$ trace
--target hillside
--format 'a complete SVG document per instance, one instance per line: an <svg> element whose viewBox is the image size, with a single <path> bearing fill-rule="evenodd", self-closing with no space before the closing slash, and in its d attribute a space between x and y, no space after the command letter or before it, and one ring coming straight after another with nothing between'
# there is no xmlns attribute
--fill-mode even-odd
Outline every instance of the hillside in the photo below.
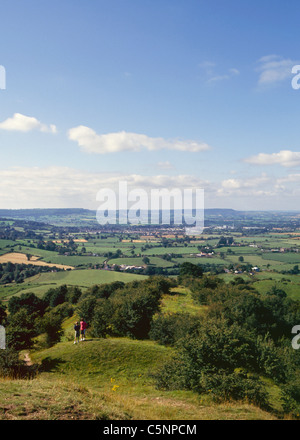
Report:
<svg viewBox="0 0 300 440"><path fill-rule="evenodd" d="M74 346L72 342L62 342L49 349L32 354L33 362L39 362L43 367L43 372L33 380L20 380L14 381L0 380L0 420L18 420L22 419L49 420L95 419L102 420L244 420L271 420L275 417L251 405L238 403L215 404L208 398L203 398L191 392L177 391L160 391L155 388L151 375L170 354L171 350L149 341L135 341L124 338L89 340Z"/></svg>

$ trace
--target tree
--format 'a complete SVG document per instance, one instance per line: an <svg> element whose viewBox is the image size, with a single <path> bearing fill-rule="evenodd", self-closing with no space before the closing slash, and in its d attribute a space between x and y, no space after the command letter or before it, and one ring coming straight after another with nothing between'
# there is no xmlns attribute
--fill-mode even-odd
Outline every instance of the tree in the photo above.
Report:
<svg viewBox="0 0 300 440"><path fill-rule="evenodd" d="M20 297L15 296L11 297L8 303L8 310L10 315L16 314L20 309L24 309L29 317L33 315L37 316L40 315L40 316L44 314L46 307L46 302L39 298L32 292L22 294Z"/></svg>
<svg viewBox="0 0 300 440"><path fill-rule="evenodd" d="M45 333L46 336L45 341L47 347L51 347L56 343L60 341L61 335L63 331L62 328L62 317L57 314L52 310L50 312L46 313L40 321L38 329L40 333Z"/></svg>
<svg viewBox="0 0 300 440"><path fill-rule="evenodd" d="M4 325L6 322L7 315L6 312L6 306L5 306L0 303L0 325Z"/></svg>
<svg viewBox="0 0 300 440"><path fill-rule="evenodd" d="M203 271L201 267L197 265L193 264L189 262L185 262L180 265L179 279L181 280L185 277L202 277L203 273Z"/></svg>
<svg viewBox="0 0 300 440"><path fill-rule="evenodd" d="M25 308L21 308L20 310L13 315L9 315L8 325L6 329L6 338L7 346L12 349L18 351L28 348L31 348L33 345L33 337L37 336L37 331L35 327L35 322L32 318L27 312Z"/></svg>

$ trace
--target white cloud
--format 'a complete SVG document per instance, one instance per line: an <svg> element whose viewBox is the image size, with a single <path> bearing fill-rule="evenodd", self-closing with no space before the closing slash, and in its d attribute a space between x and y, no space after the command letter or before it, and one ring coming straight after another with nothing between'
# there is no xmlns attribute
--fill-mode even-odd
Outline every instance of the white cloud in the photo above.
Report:
<svg viewBox="0 0 300 440"><path fill-rule="evenodd" d="M212 62L208 61L204 62L198 65L204 72L207 78L207 83L212 83L231 79L231 78L240 74L239 70L235 68L231 68L226 70L225 73L218 74L215 70L216 64Z"/></svg>
<svg viewBox="0 0 300 440"><path fill-rule="evenodd" d="M271 183L271 180L267 175L263 174L261 176L248 178L246 179L235 179L233 178L222 181L221 185L223 189L229 190L242 189L258 188L268 184Z"/></svg>
<svg viewBox="0 0 300 440"><path fill-rule="evenodd" d="M210 183L194 176L186 175L169 176L161 174L162 175L147 176L136 174L93 173L66 167L53 166L44 168L34 167L16 167L4 170L0 170L0 208L16 209L19 208L67 208L76 207L81 208L97 209L99 204L96 200L96 195L100 189L108 188L118 192L120 181L126 181L128 185L128 192L132 189L144 189L147 193L152 189L163 189L206 188L209 193L210 189Z"/></svg>
<svg viewBox="0 0 300 440"><path fill-rule="evenodd" d="M288 58L284 58L280 56L276 55L270 55L262 57L258 61L258 66L256 70L260 72L258 82L259 85L272 85L280 82L290 78L292 74L291 71L292 68L297 62Z"/></svg>
<svg viewBox="0 0 300 440"><path fill-rule="evenodd" d="M56 125L49 125L44 124L39 121L34 117L30 117L16 112L13 116L0 123L0 129L10 131L14 131L27 132L31 131L36 130L43 132L47 132L56 133Z"/></svg>
<svg viewBox="0 0 300 440"><path fill-rule="evenodd" d="M295 152L288 150L281 150L281 152L268 154L264 153L260 153L257 155L244 159L244 163L245 162L256 165L275 165L277 164L287 168L291 167L295 167L300 165L300 152Z"/></svg>
<svg viewBox="0 0 300 440"><path fill-rule="evenodd" d="M144 189L148 195L152 189L178 189L182 190L190 188L204 189L205 201L205 208L216 207L232 208L244 210L271 209L278 209L278 205L283 209L294 209L299 200L300 192L299 188L300 174L295 174L280 178L265 175L243 178L232 178L226 179L221 182L205 181L197 176L189 175L180 175L170 176L163 174L148 176L137 174L121 174L89 172L75 169L68 167L53 166L44 168L34 167L16 167L9 169L0 170L0 208L12 209L23 208L85 208L97 210L100 205L96 198L99 190L108 188L118 192L119 181L127 181L128 191L135 189Z"/></svg>
<svg viewBox="0 0 300 440"><path fill-rule="evenodd" d="M102 134L98 135L95 131L88 127L82 125L72 128L68 132L68 136L70 140L77 142L84 152L102 154L126 151L138 152L144 148L150 151L154 151L163 149L183 151L196 152L204 151L210 149L209 145L205 143L200 143L193 140L169 140L162 138L158 138L148 137L147 135L127 132L123 131L114 133Z"/></svg>

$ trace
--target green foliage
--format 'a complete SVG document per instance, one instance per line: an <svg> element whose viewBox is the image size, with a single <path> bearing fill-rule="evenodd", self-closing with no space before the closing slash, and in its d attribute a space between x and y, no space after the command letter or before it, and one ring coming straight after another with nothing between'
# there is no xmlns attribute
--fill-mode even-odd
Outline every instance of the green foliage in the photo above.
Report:
<svg viewBox="0 0 300 440"><path fill-rule="evenodd" d="M228 373L221 370L217 373L204 375L200 378L199 385L202 391L210 394L215 401L219 402L233 400L245 400L258 406L267 408L268 406L267 393L265 387L260 379L256 376L247 374L242 371Z"/></svg>
<svg viewBox="0 0 300 440"><path fill-rule="evenodd" d="M45 343L46 347L50 347L60 341L62 333L62 327L63 315L61 315L61 311L56 309L52 309L45 314L38 324L39 333L45 335Z"/></svg>
<svg viewBox="0 0 300 440"><path fill-rule="evenodd" d="M21 309L9 317L8 324L6 328L6 342L8 347L14 350L19 351L25 349L31 348L33 345L33 339L31 339L37 335L37 330L35 326L35 320L32 319L32 316L28 315L28 314L25 308L21 308Z"/></svg>
<svg viewBox="0 0 300 440"><path fill-rule="evenodd" d="M285 316L289 316L288 311L292 310L293 303L286 303L287 299L282 295L262 298L255 292L239 288L239 284L234 286L215 285L211 284L211 289L204 287L206 283L201 279L194 282L194 294L201 292L210 292L205 301L209 306L207 314L198 323L193 332L186 332L186 336L180 339L177 344L177 354L171 361L166 363L156 377L158 387L166 389L188 389L201 393L207 393L217 400L231 399L240 400L246 399L250 402L265 407L267 403L267 395L264 384L259 379L259 374L270 378L281 387L290 380L294 374L293 369L297 370L297 362L291 358L290 351L280 339L276 332L271 333L275 326L285 321L280 312L285 311ZM153 328L157 333L157 339L166 342L172 335L173 327L176 320L174 315L172 318L163 320L160 316L153 324ZM285 397L290 400L294 397Z"/></svg>
<svg viewBox="0 0 300 440"><path fill-rule="evenodd" d="M96 298L109 298L116 290L124 288L125 285L126 284L120 281L115 281L115 282L96 285L94 285L87 289L84 295L84 296L88 296L92 295Z"/></svg>
<svg viewBox="0 0 300 440"><path fill-rule="evenodd" d="M44 302L51 308L63 303L68 302L72 304L76 304L79 300L82 294L81 290L76 286L69 287L66 285L62 285L54 289L49 289L45 294L43 298Z"/></svg>
<svg viewBox="0 0 300 440"><path fill-rule="evenodd" d="M77 305L76 309L75 309L78 315L84 318L87 323L91 323L94 317L95 312L95 308L97 304L97 299L93 296L88 296L80 300L80 301Z"/></svg>
<svg viewBox="0 0 300 440"><path fill-rule="evenodd" d="M18 352L10 348L4 350L0 350L0 377L2 378L19 379L30 378L34 376L36 372L36 368L33 366L29 366L31 367L26 366L24 362L20 360Z"/></svg>
<svg viewBox="0 0 300 440"><path fill-rule="evenodd" d="M11 316L18 312L21 308L25 310L29 316L33 314L42 316L45 311L46 307L46 303L35 295L34 293L24 293L19 297L15 296L11 297L8 303L8 311Z"/></svg>
<svg viewBox="0 0 300 440"><path fill-rule="evenodd" d="M281 391L281 400L284 412L290 414L295 418L300 419L300 379L298 378L292 381L287 383L282 386Z"/></svg>
<svg viewBox="0 0 300 440"><path fill-rule="evenodd" d="M219 287L224 285L224 281L216 276L205 275L199 279L190 279L188 285L192 293L192 297L198 304L205 305L209 304L210 300L213 295L213 291Z"/></svg>
<svg viewBox="0 0 300 440"><path fill-rule="evenodd" d="M6 323L7 315L6 310L6 306L0 303L0 325L5 325Z"/></svg>
<svg viewBox="0 0 300 440"><path fill-rule="evenodd" d="M151 329L149 333L149 338L158 342L163 345L169 345L174 346L180 339L184 338L187 334L191 334L195 332L197 328L199 322L199 318L191 315L187 313L177 313L169 314L165 315L160 313L153 320L151 324Z"/></svg>
<svg viewBox="0 0 300 440"><path fill-rule="evenodd" d="M78 314L85 317L85 320L91 324L91 334L98 336L112 335L113 336L127 336L140 339L147 338L150 330L153 315L159 310L160 300L163 294L169 293L172 283L163 277L157 276L141 281L135 281L126 284L120 283L115 283L111 286L106 285L102 287L93 286L89 291L84 294L82 300L79 302L76 310Z"/></svg>
<svg viewBox="0 0 300 440"><path fill-rule="evenodd" d="M189 262L185 262L180 265L180 267L178 279L179 283L182 283L187 277L188 279L191 277L195 278L200 277L203 275L203 269L198 265Z"/></svg>
<svg viewBox="0 0 300 440"><path fill-rule="evenodd" d="M162 293L155 288L156 287L151 288L143 286L139 286L135 288L127 288L115 295L111 298L113 313L110 322L115 334L118 335L128 336L140 339L147 338L150 330L151 322L153 316L159 309L160 300Z"/></svg>
<svg viewBox="0 0 300 440"><path fill-rule="evenodd" d="M216 400L231 399L239 400L247 398L249 402L262 405L266 405L266 391L257 376L246 372L255 369L256 357L256 349L255 344L251 336L237 325L228 326L225 320L213 321L203 321L199 327L198 335L186 336L180 343L177 356L162 369L157 378L157 386L169 389L179 387L193 390L199 393L210 393Z"/></svg>
<svg viewBox="0 0 300 440"><path fill-rule="evenodd" d="M37 274L44 272L48 272L54 268L43 266L39 266L30 264L26 264L22 263L22 264L7 262L9 263L0 263L0 284L5 284L14 282L18 284L23 283L26 278L31 277ZM26 253L28 261L30 259L30 255ZM60 269L55 269L58 270Z"/></svg>

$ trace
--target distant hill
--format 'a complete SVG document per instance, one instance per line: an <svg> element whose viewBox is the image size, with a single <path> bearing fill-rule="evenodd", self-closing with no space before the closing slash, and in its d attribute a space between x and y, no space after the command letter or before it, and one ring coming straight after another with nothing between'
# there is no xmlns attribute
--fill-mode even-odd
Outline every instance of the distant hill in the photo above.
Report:
<svg viewBox="0 0 300 440"><path fill-rule="evenodd" d="M58 208L56 209L50 208L48 209L0 209L0 217L15 218L41 217L48 216L55 216L78 215L82 215L86 214L91 215L95 212L87 209L79 208Z"/></svg>
<svg viewBox="0 0 300 440"><path fill-rule="evenodd" d="M31 221L54 224L81 224L82 221L91 225L98 224L96 217L96 211L82 208L51 208L47 209L0 209L0 218L5 219L10 219ZM280 222L284 226L284 222L291 222L300 226L300 211L248 211L220 208L210 208L204 210L204 219L206 225L227 223L231 221L235 225L243 223L261 225L266 223L273 224ZM147 221L142 221L143 224L149 224L149 212L145 211L141 211L140 216L142 220L147 219ZM172 223L174 212L171 210L170 214L171 222ZM120 217L124 218L124 213L119 211Z"/></svg>

